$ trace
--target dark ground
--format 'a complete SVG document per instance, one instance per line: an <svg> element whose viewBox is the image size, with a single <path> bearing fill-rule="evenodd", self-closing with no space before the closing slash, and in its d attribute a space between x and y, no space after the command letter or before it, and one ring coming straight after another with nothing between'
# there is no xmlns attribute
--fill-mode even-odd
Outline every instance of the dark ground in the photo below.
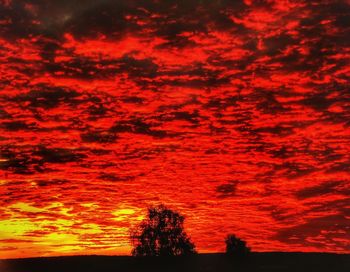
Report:
<svg viewBox="0 0 350 272"><path fill-rule="evenodd" d="M222 254L200 254L196 256L185 258L181 257L165 258L136 258L125 256L87 256L65 257L36 258L24 259L0 260L0 272L96 272L107 272L111 271L116 272L138 272L144 271L161 272L172 271L176 272L197 271L205 272L236 271L256 271L271 272L278 271L297 272L301 271L316 272L350 272L350 254L344 255L316 253L253 253L249 259L239 262L228 258Z"/></svg>

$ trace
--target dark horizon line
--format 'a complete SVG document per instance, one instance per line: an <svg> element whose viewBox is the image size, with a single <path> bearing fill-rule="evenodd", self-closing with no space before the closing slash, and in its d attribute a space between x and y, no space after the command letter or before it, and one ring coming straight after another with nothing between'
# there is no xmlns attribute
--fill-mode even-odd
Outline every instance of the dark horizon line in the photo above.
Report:
<svg viewBox="0 0 350 272"><path fill-rule="evenodd" d="M174 256L144 256L120 255L100 255L96 254L80 255L69 255L47 256L28 257L18 258L10 258L0 259L0 261L15 260L19 260L42 259L53 259L62 258L95 257L99 257L116 258L120 257L121 258L129 257L130 258L164 258L189 257L201 255L226 255L226 252L210 252L208 253L199 253L191 255L186 256L182 255ZM350 255L350 253L325 252L316 252L312 251L308 252L300 251L253 251L249 254L294 254L317 255Z"/></svg>

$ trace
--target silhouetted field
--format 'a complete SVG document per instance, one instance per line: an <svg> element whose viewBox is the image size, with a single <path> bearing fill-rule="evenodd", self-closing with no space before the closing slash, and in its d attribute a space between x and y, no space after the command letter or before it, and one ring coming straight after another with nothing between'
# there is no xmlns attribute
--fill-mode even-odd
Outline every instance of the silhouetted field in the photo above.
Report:
<svg viewBox="0 0 350 272"><path fill-rule="evenodd" d="M228 258L223 254L201 254L191 257L181 257L159 258L155 257L145 258L140 258L125 256L84 256L62 257L39 258L0 260L0 272L93 272L107 272L111 271L116 272L132 272L151 271L155 272L162 271L175 271L179 272L194 271L210 272L231 271L258 271L271 272L278 271L295 272L304 271L313 272L311 271L320 272L324 271L331 272L350 272L350 255L325 254L321 253L253 253L246 261L236 261Z"/></svg>

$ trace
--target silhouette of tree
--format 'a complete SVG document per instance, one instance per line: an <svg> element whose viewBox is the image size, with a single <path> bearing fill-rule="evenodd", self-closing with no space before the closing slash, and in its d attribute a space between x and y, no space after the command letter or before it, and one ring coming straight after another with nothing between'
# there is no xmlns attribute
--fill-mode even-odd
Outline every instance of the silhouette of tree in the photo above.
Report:
<svg viewBox="0 0 350 272"><path fill-rule="evenodd" d="M152 207L148 209L148 217L140 223L140 225L133 229L130 236L133 245L132 256L167 256L190 255L196 253L194 245L183 229L184 217L178 213L166 208L163 204L156 207Z"/></svg>
<svg viewBox="0 0 350 272"><path fill-rule="evenodd" d="M250 252L250 248L246 246L247 242L237 237L233 234L228 234L225 240L226 246L226 254L230 256L232 256L238 258L246 257Z"/></svg>

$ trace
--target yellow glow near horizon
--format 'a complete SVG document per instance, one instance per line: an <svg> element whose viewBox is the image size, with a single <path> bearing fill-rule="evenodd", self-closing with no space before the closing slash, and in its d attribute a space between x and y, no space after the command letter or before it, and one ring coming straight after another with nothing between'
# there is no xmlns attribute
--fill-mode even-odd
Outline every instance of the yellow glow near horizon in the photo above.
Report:
<svg viewBox="0 0 350 272"><path fill-rule="evenodd" d="M8 220L4 220L0 221L0 238L3 239L9 239L14 237L15 236L19 236L23 235L28 232L32 231L37 230L37 226L32 222L28 219L6 219Z"/></svg>
<svg viewBox="0 0 350 272"><path fill-rule="evenodd" d="M36 213L37 212L41 212L45 210L43 208L39 208L32 206L27 203L23 202L19 202L14 204L13 204L8 207L11 209L19 209L20 211L27 212L32 212Z"/></svg>
<svg viewBox="0 0 350 272"><path fill-rule="evenodd" d="M126 209L121 209L116 211L112 213L115 216L117 216L113 219L116 221L122 221L128 218L128 216L133 215L131 214L135 214L135 210L128 208L124 208Z"/></svg>
<svg viewBox="0 0 350 272"><path fill-rule="evenodd" d="M36 242L36 244L47 245L53 245L60 244L64 246L65 244L69 244L78 243L78 236L73 234L63 233L52 233L45 235L39 240L41 241Z"/></svg>
<svg viewBox="0 0 350 272"><path fill-rule="evenodd" d="M83 230L80 230L81 233L86 234L93 234L102 233L102 231L99 226L100 225L89 223L91 224L86 224L82 225Z"/></svg>
<svg viewBox="0 0 350 272"><path fill-rule="evenodd" d="M79 205L86 208L98 208L99 206L97 204L93 203L83 203Z"/></svg>

